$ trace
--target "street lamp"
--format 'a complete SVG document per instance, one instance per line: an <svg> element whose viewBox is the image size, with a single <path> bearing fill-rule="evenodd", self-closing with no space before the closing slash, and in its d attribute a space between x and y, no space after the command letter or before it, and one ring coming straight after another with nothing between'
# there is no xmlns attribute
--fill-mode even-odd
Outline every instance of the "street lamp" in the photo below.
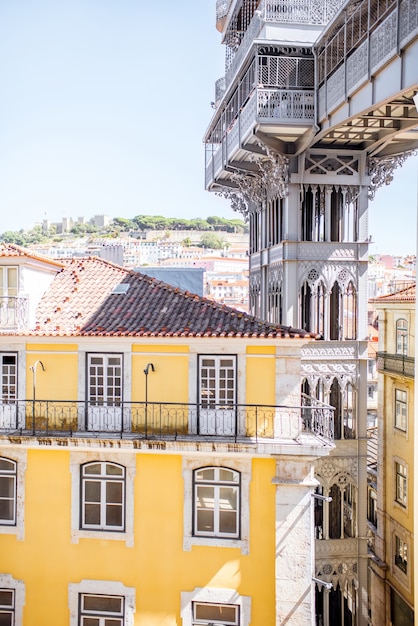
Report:
<svg viewBox="0 0 418 626"><path fill-rule="evenodd" d="M143 369L145 376L145 439L147 436L147 431L148 403L148 375L151 367L151 372L155 372L155 368L153 364L152 363L148 363L144 370Z"/></svg>
<svg viewBox="0 0 418 626"><path fill-rule="evenodd" d="M42 361L38 360L33 365L28 368L32 371L33 377L33 397L32 401L33 405L32 411L33 423L33 427L32 434L35 435L35 411L36 389L36 374L37 368L40 364L42 371L46 371Z"/></svg>

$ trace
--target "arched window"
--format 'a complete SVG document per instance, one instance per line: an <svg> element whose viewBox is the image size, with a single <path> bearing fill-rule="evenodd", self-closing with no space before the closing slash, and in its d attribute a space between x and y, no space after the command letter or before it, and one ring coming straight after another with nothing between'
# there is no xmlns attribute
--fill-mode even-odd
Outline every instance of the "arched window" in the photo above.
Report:
<svg viewBox="0 0 418 626"><path fill-rule="evenodd" d="M314 210L314 204L313 206L314 198L310 187L309 190L305 192L304 197L302 203L302 214L301 235L302 241L312 241L314 236L314 223L315 219Z"/></svg>
<svg viewBox="0 0 418 626"><path fill-rule="evenodd" d="M16 525L16 494L17 472L17 465L15 461L0 457L0 525Z"/></svg>
<svg viewBox="0 0 418 626"><path fill-rule="evenodd" d="M337 190L334 188L331 194L331 205L330 209L331 213L331 224L330 229L331 241L336 242L342 241L343 227L343 198L341 190Z"/></svg>
<svg viewBox="0 0 418 626"><path fill-rule="evenodd" d="M330 317L329 338L332 340L341 340L341 329L340 306L340 302L341 292L340 287L337 281L335 281L331 291L330 298Z"/></svg>
<svg viewBox="0 0 418 626"><path fill-rule="evenodd" d="M356 295L356 291L352 281L350 281L344 293L343 302L343 336L342 338L347 340L356 339L356 326L357 328L356 319L357 316L356 307L357 300Z"/></svg>
<svg viewBox="0 0 418 626"><path fill-rule="evenodd" d="M342 409L343 401L340 386L337 379L334 377L330 390L329 404L335 408L334 417L334 439L339 441L342 437Z"/></svg>
<svg viewBox="0 0 418 626"><path fill-rule="evenodd" d="M332 499L328 508L328 519L329 539L345 539L349 537L355 537L357 532L357 488L349 481L345 482L341 481L332 485L329 491L329 495Z"/></svg>
<svg viewBox="0 0 418 626"><path fill-rule="evenodd" d="M194 509L193 522L193 535L198 536L231 538L239 538L240 534L240 472L224 467L205 467L197 469L193 472Z"/></svg>
<svg viewBox="0 0 418 626"><path fill-rule="evenodd" d="M404 355L406 356L408 352L408 324L406 319L398 319L396 322L396 354Z"/></svg>
<svg viewBox="0 0 418 626"><path fill-rule="evenodd" d="M277 281L273 281L269 286L268 299L268 320L275 324L282 324L282 286L281 282Z"/></svg>
<svg viewBox="0 0 418 626"><path fill-rule="evenodd" d="M256 317L260 317L261 313L261 277L259 273L255 274L251 274L249 284L249 306L251 314Z"/></svg>
<svg viewBox="0 0 418 626"><path fill-rule="evenodd" d="M311 289L309 284L305 281L301 289L300 297L301 317L301 328L308 331L312 330L311 325Z"/></svg>
<svg viewBox="0 0 418 626"><path fill-rule="evenodd" d="M90 530L123 531L125 526L125 470L123 466L108 462L92 462L82 466L81 477L82 486L81 493L81 529Z"/></svg>
<svg viewBox="0 0 418 626"><path fill-rule="evenodd" d="M357 413L356 409L357 403L357 396L356 391L352 384L348 383L345 390L344 397L343 417L344 423L344 439L356 439L356 417Z"/></svg>

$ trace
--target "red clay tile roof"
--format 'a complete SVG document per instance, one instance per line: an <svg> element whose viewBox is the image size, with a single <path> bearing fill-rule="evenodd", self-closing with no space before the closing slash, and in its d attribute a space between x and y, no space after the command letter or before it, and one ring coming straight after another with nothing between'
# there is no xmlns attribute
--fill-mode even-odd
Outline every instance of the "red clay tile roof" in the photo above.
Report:
<svg viewBox="0 0 418 626"><path fill-rule="evenodd" d="M45 256L45 257L32 252L25 248L19 246L15 244L6 243L2 242L0 245L0 257L23 257L40 261L44 262L50 265L57 267L62 267L62 263L58 261Z"/></svg>
<svg viewBox="0 0 418 626"><path fill-rule="evenodd" d="M31 334L42 335L131 336L140 337L165 336L246 337L316 337L304 331L263 322L245 313L179 289L135 271L131 271L98 258L93 257L86 259L73 259L66 263L42 298L37 310L37 325ZM118 289L127 289L126 293L111 293L118 284L127 285Z"/></svg>
<svg viewBox="0 0 418 626"><path fill-rule="evenodd" d="M370 302L378 304L388 302L409 302L414 303L416 299L416 286L415 284L403 289L398 291L394 293L378 297L379 298L370 299Z"/></svg>

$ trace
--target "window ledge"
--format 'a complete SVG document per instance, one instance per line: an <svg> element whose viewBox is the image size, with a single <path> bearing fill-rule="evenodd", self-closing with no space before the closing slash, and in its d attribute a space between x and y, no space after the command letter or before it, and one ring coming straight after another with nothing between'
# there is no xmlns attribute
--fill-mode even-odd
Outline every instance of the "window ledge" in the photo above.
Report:
<svg viewBox="0 0 418 626"><path fill-rule="evenodd" d="M79 530L73 530L71 534L71 543L79 543L80 539L112 540L120 541L124 541L127 547L134 547L134 537L133 533L112 531L90 530L85 530L81 529Z"/></svg>
<svg viewBox="0 0 418 626"><path fill-rule="evenodd" d="M247 540L221 538L215 537L197 537L193 536L191 537L185 537L183 543L184 550L189 551L191 550L193 546L198 546L219 547L240 549L243 555L249 555L249 546Z"/></svg>

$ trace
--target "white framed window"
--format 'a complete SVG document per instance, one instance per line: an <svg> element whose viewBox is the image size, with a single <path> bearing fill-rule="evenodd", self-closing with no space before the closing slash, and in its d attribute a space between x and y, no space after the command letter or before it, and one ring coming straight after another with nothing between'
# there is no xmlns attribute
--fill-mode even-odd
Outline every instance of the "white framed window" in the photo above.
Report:
<svg viewBox="0 0 418 626"><path fill-rule="evenodd" d="M0 456L0 525L16 525L16 507L17 485L17 463L14 461Z"/></svg>
<svg viewBox="0 0 418 626"><path fill-rule="evenodd" d="M79 602L80 604L80 626L124 626L124 596L116 596L93 594L80 594Z"/></svg>
<svg viewBox="0 0 418 626"><path fill-rule="evenodd" d="M0 269L0 296L18 296L18 267L10 266L6 266L1 268Z"/></svg>
<svg viewBox="0 0 418 626"><path fill-rule="evenodd" d="M24 540L24 515L25 493L25 483L24 478L27 462L27 450L23 449L21 450L10 450L8 458L0 456L0 535L9 534L15 534L18 540Z"/></svg>
<svg viewBox="0 0 418 626"><path fill-rule="evenodd" d="M1 396L1 404L7 404L15 402L17 398L17 354L13 353L1 353L0 356L1 380L2 385Z"/></svg>
<svg viewBox="0 0 418 626"><path fill-rule="evenodd" d="M368 492L367 515L367 520L371 523L377 528L377 495L376 490L372 487L368 487Z"/></svg>
<svg viewBox="0 0 418 626"><path fill-rule="evenodd" d="M232 406L236 403L236 356L232 355L199 355L199 362L200 381L199 390L199 402L203 408Z"/></svg>
<svg viewBox="0 0 418 626"><path fill-rule="evenodd" d="M407 355L408 351L408 324L406 319L398 319L396 322L396 353L402 355Z"/></svg>
<svg viewBox="0 0 418 626"><path fill-rule="evenodd" d="M16 429L20 426L16 403L17 397L17 353L0 353L0 371L1 383L0 406L0 429ZM1 318L1 310L0 315Z"/></svg>
<svg viewBox="0 0 418 626"><path fill-rule="evenodd" d="M80 538L120 540L125 542L128 547L134 546L134 481L136 470L136 463L135 454L130 451L103 451L97 452L76 450L70 452L71 490L71 543L78 543Z"/></svg>
<svg viewBox="0 0 418 626"><path fill-rule="evenodd" d="M193 532L195 536L240 538L240 475L237 471L224 467L212 467L197 468L193 473L194 493L194 509Z"/></svg>
<svg viewBox="0 0 418 626"><path fill-rule="evenodd" d="M214 603L192 602L193 626L214 626L218 625L223 626L239 626L240 620L240 609L239 605Z"/></svg>
<svg viewBox="0 0 418 626"><path fill-rule="evenodd" d="M118 581L94 580L83 580L78 583L70 583L68 590L68 601L70 613L70 626L133 626L135 609L135 588L127 587Z"/></svg>
<svg viewBox="0 0 418 626"><path fill-rule="evenodd" d="M82 466L81 473L81 496L82 500L81 509L81 528L98 530L123 531L125 526L125 468L118 464L107 462L92 462Z"/></svg>
<svg viewBox="0 0 418 626"><path fill-rule="evenodd" d="M199 408L199 414L198 433L204 435L235 435L237 431L237 359L236 355L198 355L198 367L199 377L198 386L199 394L198 398Z"/></svg>
<svg viewBox="0 0 418 626"><path fill-rule="evenodd" d="M403 431L407 431L407 392L403 390L395 389L395 427Z"/></svg>
<svg viewBox="0 0 418 626"><path fill-rule="evenodd" d="M249 511L251 471L252 466L250 459L228 459L228 467L222 466L225 459L220 456L218 460L212 456L203 457L183 458L184 496L184 533L183 546L185 550L190 550L193 545L198 545L240 548L242 554L248 554L249 546Z"/></svg>
<svg viewBox="0 0 418 626"><path fill-rule="evenodd" d="M407 542L405 541L397 535L395 535L395 551L394 560L395 564L404 574L408 574L408 551Z"/></svg>
<svg viewBox="0 0 418 626"><path fill-rule="evenodd" d="M121 431L123 427L123 355L115 353L87 353L87 398L88 402L87 421L87 430L99 432L110 432Z"/></svg>
<svg viewBox="0 0 418 626"><path fill-rule="evenodd" d="M240 596L236 590L227 588L216 588L207 587L203 588L196 588L190 592L181 592L181 610L182 626L248 626L251 622L251 598L247 596Z"/></svg>
<svg viewBox="0 0 418 626"><path fill-rule="evenodd" d="M122 399L122 354L110 354L88 353L88 397L90 405L99 406L120 406Z"/></svg>
<svg viewBox="0 0 418 626"><path fill-rule="evenodd" d="M15 589L8 589L0 588L0 626L14 626L15 622Z"/></svg>
<svg viewBox="0 0 418 626"><path fill-rule="evenodd" d="M22 620L23 608L25 604L25 587L23 582L15 579L12 576L4 574L0 574L0 626L22 626Z"/></svg>
<svg viewBox="0 0 418 626"><path fill-rule="evenodd" d="M395 500L400 504L405 507L407 506L407 467L399 462L395 462L396 489Z"/></svg>

